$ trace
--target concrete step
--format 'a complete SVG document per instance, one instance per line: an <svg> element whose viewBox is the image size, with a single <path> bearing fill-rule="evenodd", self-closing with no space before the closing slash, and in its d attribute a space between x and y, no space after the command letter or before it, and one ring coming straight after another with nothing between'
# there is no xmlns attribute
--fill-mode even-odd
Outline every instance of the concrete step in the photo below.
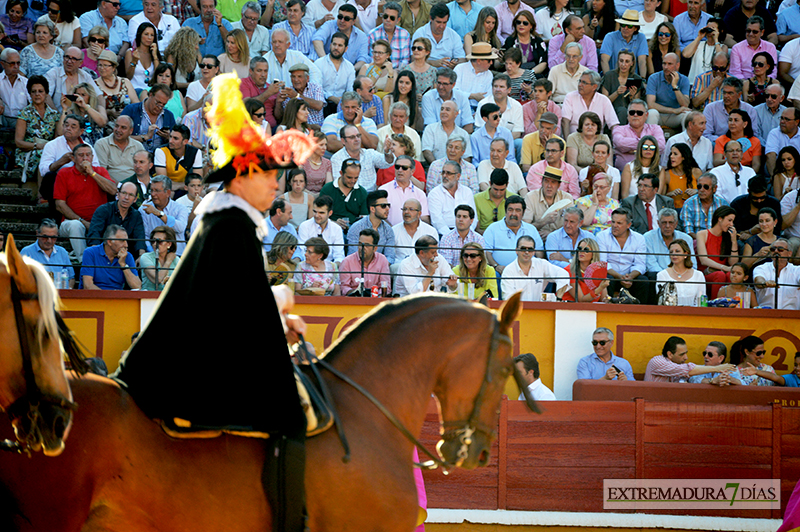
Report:
<svg viewBox="0 0 800 532"><path fill-rule="evenodd" d="M0 204L0 219L9 222L33 222L38 223L40 220L48 215L48 207L45 205L28 205L6 204Z"/></svg>
<svg viewBox="0 0 800 532"><path fill-rule="evenodd" d="M35 205L36 199L33 190L26 188L10 187L0 187L0 204L5 205Z"/></svg>
<svg viewBox="0 0 800 532"><path fill-rule="evenodd" d="M22 172L20 168L15 170L0 170L0 185L15 185L19 186L23 184L22 181ZM0 154L0 165L4 161L2 154ZM32 176L28 175L28 181L31 181Z"/></svg>

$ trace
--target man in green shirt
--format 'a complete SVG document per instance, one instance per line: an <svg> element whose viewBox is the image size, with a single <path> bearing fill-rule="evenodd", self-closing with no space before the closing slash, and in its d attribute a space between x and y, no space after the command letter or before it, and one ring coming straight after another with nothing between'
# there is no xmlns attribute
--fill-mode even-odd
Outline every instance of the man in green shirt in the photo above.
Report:
<svg viewBox="0 0 800 532"><path fill-rule="evenodd" d="M508 182L509 178L506 169L498 168L493 170L490 176L490 187L486 190L475 195L474 199L479 222L476 231L481 234L491 224L505 217L505 199L514 193L508 191Z"/></svg>
<svg viewBox="0 0 800 532"><path fill-rule="evenodd" d="M368 213L367 200L367 191L357 183L361 169L361 164L357 159L349 158L343 161L341 169L341 175L338 179L323 185L319 195L329 195L333 200L333 205L331 219L343 228L345 234L350 226Z"/></svg>

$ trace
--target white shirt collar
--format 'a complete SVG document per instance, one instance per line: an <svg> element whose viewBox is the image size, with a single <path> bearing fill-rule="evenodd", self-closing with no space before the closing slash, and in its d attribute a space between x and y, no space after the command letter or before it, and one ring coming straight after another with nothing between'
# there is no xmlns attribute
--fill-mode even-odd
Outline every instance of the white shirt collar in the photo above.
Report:
<svg viewBox="0 0 800 532"><path fill-rule="evenodd" d="M230 208L237 208L243 211L249 216L256 226L256 233L259 239L263 239L268 235L268 231L264 215L240 196L224 191L212 191L205 197L196 210L196 215L201 216L205 214L217 212Z"/></svg>

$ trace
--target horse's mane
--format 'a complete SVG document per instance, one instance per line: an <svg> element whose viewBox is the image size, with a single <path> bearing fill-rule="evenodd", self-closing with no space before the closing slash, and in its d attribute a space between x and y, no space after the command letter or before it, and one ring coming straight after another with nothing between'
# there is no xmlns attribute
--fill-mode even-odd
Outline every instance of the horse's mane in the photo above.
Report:
<svg viewBox="0 0 800 532"><path fill-rule="evenodd" d="M433 306L458 306L464 308L470 308L481 309L486 307L479 307L464 299L448 295L429 293L424 293L384 302L375 307L361 318L338 337L329 347L323 355L326 361L333 362L339 353L343 351L340 347L342 343L350 340L351 335L359 334L374 325L385 327L390 322L403 316L422 312Z"/></svg>

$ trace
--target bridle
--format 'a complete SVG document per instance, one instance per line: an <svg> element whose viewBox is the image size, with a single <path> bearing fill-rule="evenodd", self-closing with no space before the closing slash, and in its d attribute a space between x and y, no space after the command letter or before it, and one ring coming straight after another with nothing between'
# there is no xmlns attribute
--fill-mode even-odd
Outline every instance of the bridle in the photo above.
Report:
<svg viewBox="0 0 800 532"><path fill-rule="evenodd" d="M483 404L486 390L492 381L491 366L500 343L512 345L511 338L500 331L499 320L494 315L492 337L490 342L485 373L480 389L474 401L471 413L467 420L452 421L443 423L445 430L442 438L445 442L458 438L460 445L457 455L457 461L453 464L448 464L426 448L398 419L367 390L324 360L318 358L307 350L304 339L300 337L298 353L302 362L308 362L320 386L326 401L331 406L339 437L345 451L344 462L349 462L350 458L349 446L329 391L318 371L317 364L358 391L378 408L381 413L415 446L431 459L417 465L425 469L441 468L446 476L453 467L458 467L466 460L474 433L483 433L491 441L497 433L493 429L478 421Z"/></svg>
<svg viewBox="0 0 800 532"><path fill-rule="evenodd" d="M21 293L13 277L10 280L12 305L14 313L22 360L26 387L26 394L19 398L12 404L6 410L12 421L27 417L33 428L41 421L40 407L44 404L52 405L66 410L73 411L77 410L77 404L57 395L43 392L36 382L32 361L31 351L22 309L22 301L34 301L39 299L38 293ZM8 440L0 441L0 450L30 453L30 449L36 444L32 430L22 442ZM59 326L62 323L59 316Z"/></svg>

